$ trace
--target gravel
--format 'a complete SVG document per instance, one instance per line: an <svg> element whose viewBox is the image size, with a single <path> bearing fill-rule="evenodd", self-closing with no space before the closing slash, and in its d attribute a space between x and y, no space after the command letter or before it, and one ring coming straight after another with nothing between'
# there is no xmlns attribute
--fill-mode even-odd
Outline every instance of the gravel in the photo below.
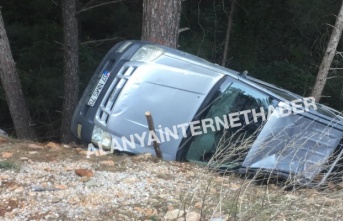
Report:
<svg viewBox="0 0 343 221"><path fill-rule="evenodd" d="M10 185L1 191L1 201L5 202L13 199L18 202L18 207L4 215L4 220L26 220L30 219L63 220L101 220L111 217L121 220L136 220L150 215L163 216L166 212L164 207L174 204L180 204L180 196L182 192L187 192L196 181L195 169L184 172L179 172L181 164L175 167L176 162L159 162L142 161L133 157L123 157L120 167L120 171L107 171L99 168L100 163L83 160L76 161L66 160L55 162L24 162L19 171L11 170L5 170L1 171L0 179L2 183L9 183ZM95 175L87 179L77 176L74 171L80 168L92 170ZM63 189L57 188L62 185Z"/></svg>
<svg viewBox="0 0 343 221"><path fill-rule="evenodd" d="M305 189L284 190L283 186L272 183L267 185L250 179L246 179L232 174L222 176L212 173L196 164L165 161L160 160L148 154L133 156L123 156L109 155L86 157L86 150L79 148L72 148L67 145L62 146L51 142L45 145L31 142L22 142L10 140L0 140L0 220L100 220L145 220L153 221L162 220L194 221L207 220L213 221L248 220L343 220L341 213L343 209L343 183L329 184L325 190Z"/></svg>

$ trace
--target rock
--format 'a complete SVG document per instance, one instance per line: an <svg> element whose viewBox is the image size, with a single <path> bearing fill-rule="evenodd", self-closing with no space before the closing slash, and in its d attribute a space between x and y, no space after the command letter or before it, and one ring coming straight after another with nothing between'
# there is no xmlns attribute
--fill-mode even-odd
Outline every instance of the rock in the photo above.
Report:
<svg viewBox="0 0 343 221"><path fill-rule="evenodd" d="M16 193L20 193L24 191L24 188L21 186L17 188L13 191Z"/></svg>
<svg viewBox="0 0 343 221"><path fill-rule="evenodd" d="M169 220L174 220L178 218L183 216L185 212L182 210L178 209L174 209L174 210L169 211L165 214L164 219Z"/></svg>
<svg viewBox="0 0 343 221"><path fill-rule="evenodd" d="M38 153L37 151L29 151L29 155L39 154Z"/></svg>
<svg viewBox="0 0 343 221"><path fill-rule="evenodd" d="M52 174L53 180L60 181L62 179L64 179L64 176L56 175L57 174ZM55 172L54 171L54 173L55 173Z"/></svg>
<svg viewBox="0 0 343 221"><path fill-rule="evenodd" d="M278 188L278 186L273 183L269 184L268 183L268 188L270 188L272 190L277 190Z"/></svg>
<svg viewBox="0 0 343 221"><path fill-rule="evenodd" d="M53 186L57 189L64 190L69 188L65 185L60 185L58 184Z"/></svg>
<svg viewBox="0 0 343 221"><path fill-rule="evenodd" d="M83 177L79 180L82 182L86 182L90 180L92 178L88 177Z"/></svg>
<svg viewBox="0 0 343 221"><path fill-rule="evenodd" d="M216 188L211 187L210 189L210 193L216 193L217 192Z"/></svg>
<svg viewBox="0 0 343 221"><path fill-rule="evenodd" d="M160 201L158 199L150 198L149 201L150 204L158 204Z"/></svg>
<svg viewBox="0 0 343 221"><path fill-rule="evenodd" d="M38 194L35 192L30 191L28 194L30 196L36 196Z"/></svg>
<svg viewBox="0 0 343 221"><path fill-rule="evenodd" d="M155 216L158 214L157 210L155 209L148 208L144 210L144 215L148 217Z"/></svg>
<svg viewBox="0 0 343 221"><path fill-rule="evenodd" d="M82 150L78 152L79 154L86 155L88 154L88 151L84 150Z"/></svg>
<svg viewBox="0 0 343 221"><path fill-rule="evenodd" d="M225 221L229 220L230 216L228 215L215 214L213 217L213 218L210 219L210 221Z"/></svg>
<svg viewBox="0 0 343 221"><path fill-rule="evenodd" d="M101 165L114 166L114 164L115 164L113 160L107 160L103 161L100 161L100 163Z"/></svg>
<svg viewBox="0 0 343 221"><path fill-rule="evenodd" d="M167 205L167 210L170 211L174 210L174 206L172 205Z"/></svg>
<svg viewBox="0 0 343 221"><path fill-rule="evenodd" d="M120 198L124 197L124 194L122 192L119 192L115 193L115 195L116 197Z"/></svg>
<svg viewBox="0 0 343 221"><path fill-rule="evenodd" d="M194 206L194 207L199 209L202 208L203 203L201 202L196 202Z"/></svg>
<svg viewBox="0 0 343 221"><path fill-rule="evenodd" d="M20 160L23 161L28 161L30 159L26 157L20 157Z"/></svg>
<svg viewBox="0 0 343 221"><path fill-rule="evenodd" d="M81 177L92 177L94 175L92 171L88 169L76 169L75 171L76 175L80 176Z"/></svg>
<svg viewBox="0 0 343 221"><path fill-rule="evenodd" d="M148 160L154 157L153 156L151 153L143 153L145 154L141 154L137 155L134 157L135 159Z"/></svg>
<svg viewBox="0 0 343 221"><path fill-rule="evenodd" d="M97 185L96 181L92 180L88 180L90 181L85 182L85 186L89 187L96 186Z"/></svg>
<svg viewBox="0 0 343 221"><path fill-rule="evenodd" d="M242 187L241 186L235 183L230 184L230 187L229 188L234 191L238 190Z"/></svg>
<svg viewBox="0 0 343 221"><path fill-rule="evenodd" d="M140 213L143 213L144 211L144 209L140 207L134 207L134 211L135 210Z"/></svg>
<svg viewBox="0 0 343 221"><path fill-rule="evenodd" d="M44 168L44 171L50 172L54 170L51 168Z"/></svg>
<svg viewBox="0 0 343 221"><path fill-rule="evenodd" d="M144 209L140 207L134 207L134 211L135 210L138 212L143 214L148 217L154 216L158 214L157 210L156 209L152 209L150 208Z"/></svg>
<svg viewBox="0 0 343 221"><path fill-rule="evenodd" d="M18 188L18 185L14 184L16 185L9 186L8 189L9 191L13 191Z"/></svg>
<svg viewBox="0 0 343 221"><path fill-rule="evenodd" d="M5 174L0 174L0 180L7 180L11 177L9 175Z"/></svg>
<svg viewBox="0 0 343 221"><path fill-rule="evenodd" d="M1 143L1 138L4 138L4 140L7 136L8 138L8 134L4 131L0 129L0 141Z"/></svg>
<svg viewBox="0 0 343 221"><path fill-rule="evenodd" d="M34 144L29 144L28 147L28 149L34 150L41 149L45 149L43 148L45 147Z"/></svg>
<svg viewBox="0 0 343 221"><path fill-rule="evenodd" d="M201 218L199 213L193 212L189 212L191 213L187 213L186 218L187 221L200 221Z"/></svg>
<svg viewBox="0 0 343 221"><path fill-rule="evenodd" d="M55 203L57 203L61 201L61 199L57 197L52 197L50 200L50 202Z"/></svg>
<svg viewBox="0 0 343 221"><path fill-rule="evenodd" d="M122 180L122 183L131 184L137 182L137 179L134 177L129 178L131 177L127 178L126 178Z"/></svg>
<svg viewBox="0 0 343 221"><path fill-rule="evenodd" d="M157 173L157 178L167 180L173 179L175 177L173 175L165 173Z"/></svg>
<svg viewBox="0 0 343 221"><path fill-rule="evenodd" d="M337 188L340 190L342 190L343 188L343 182L341 182L337 184Z"/></svg>
<svg viewBox="0 0 343 221"><path fill-rule="evenodd" d="M330 190L336 190L336 184L335 184L331 182L327 182L327 188Z"/></svg>
<svg viewBox="0 0 343 221"><path fill-rule="evenodd" d="M32 185L31 190L34 191L38 192L49 191L53 191L62 190L54 187L46 187L42 185Z"/></svg>
<svg viewBox="0 0 343 221"><path fill-rule="evenodd" d="M112 152L101 150L97 150L97 152L96 156L103 156L108 154Z"/></svg>
<svg viewBox="0 0 343 221"><path fill-rule="evenodd" d="M221 177L216 177L214 181L217 183L223 183L225 180L225 178Z"/></svg>
<svg viewBox="0 0 343 221"><path fill-rule="evenodd" d="M13 153L7 152L2 152L1 154L2 158L8 158L12 157Z"/></svg>
<svg viewBox="0 0 343 221"><path fill-rule="evenodd" d="M7 142L7 138L4 137L0 135L0 144L3 143Z"/></svg>
<svg viewBox="0 0 343 221"><path fill-rule="evenodd" d="M161 198L164 199L168 197L168 195L166 194L161 194L157 196Z"/></svg>
<svg viewBox="0 0 343 221"><path fill-rule="evenodd" d="M146 182L150 184L154 183L154 180L150 178L146 178Z"/></svg>
<svg viewBox="0 0 343 221"><path fill-rule="evenodd" d="M45 187L40 185L32 185L31 190L32 188L32 191L40 192L41 191L45 191L49 190Z"/></svg>

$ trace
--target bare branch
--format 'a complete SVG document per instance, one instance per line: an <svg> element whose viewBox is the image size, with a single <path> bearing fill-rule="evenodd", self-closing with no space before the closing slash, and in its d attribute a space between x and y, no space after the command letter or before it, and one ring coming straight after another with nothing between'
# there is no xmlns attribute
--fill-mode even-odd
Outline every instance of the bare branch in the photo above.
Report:
<svg viewBox="0 0 343 221"><path fill-rule="evenodd" d="M338 55L342 57L343 59L343 52L336 51L336 55Z"/></svg>
<svg viewBox="0 0 343 221"><path fill-rule="evenodd" d="M95 0L91 0L82 7L85 8L86 8L90 6L94 1Z"/></svg>
<svg viewBox="0 0 343 221"><path fill-rule="evenodd" d="M55 0L51 0L51 1L54 5L59 6L57 2Z"/></svg>
<svg viewBox="0 0 343 221"><path fill-rule="evenodd" d="M330 27L335 28L335 26L330 24L325 24Z"/></svg>
<svg viewBox="0 0 343 221"><path fill-rule="evenodd" d="M59 45L64 46L63 43L56 41L53 42Z"/></svg>
<svg viewBox="0 0 343 221"><path fill-rule="evenodd" d="M80 14L82 12L98 7L106 5L118 3L126 0L115 0L113 1L105 2L95 5L87 7L87 6L79 10L76 14ZM91 1L86 5L88 5L93 1Z"/></svg>
<svg viewBox="0 0 343 221"><path fill-rule="evenodd" d="M120 39L124 39L119 37L115 37L113 38L109 38L105 39L95 40L83 42L82 41L81 45L91 44L98 43L102 43L107 41L111 41Z"/></svg>
<svg viewBox="0 0 343 221"><path fill-rule="evenodd" d="M191 29L187 27L183 27L185 28L181 28L177 31L180 33Z"/></svg>

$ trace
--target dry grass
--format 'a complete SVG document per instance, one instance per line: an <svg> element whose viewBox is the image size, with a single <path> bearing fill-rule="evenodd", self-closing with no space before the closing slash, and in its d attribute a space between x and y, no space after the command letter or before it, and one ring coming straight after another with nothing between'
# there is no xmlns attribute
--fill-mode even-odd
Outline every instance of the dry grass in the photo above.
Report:
<svg viewBox="0 0 343 221"><path fill-rule="evenodd" d="M295 186L291 189L281 184L270 183L268 184L262 183L257 177L249 178L240 177L234 174L219 176L205 169L203 173L198 173L198 181L191 186L188 191L179 196L181 203L178 208L187 211L195 211L201 214L202 220L207 220L221 216L226 220L251 220L340 220L342 215L343 203L343 197L342 185L330 185L324 189L315 189L303 188Z"/></svg>
<svg viewBox="0 0 343 221"><path fill-rule="evenodd" d="M313 181L309 182L304 177L307 173L306 169L301 173L290 176L286 179L280 179L274 171L258 170L249 175L239 175L230 173L230 170L223 170L223 165L229 162L240 163L244 160L247 152L251 147L255 139L254 136L249 137L245 137L244 133L237 132L228 136L225 133L220 141L217 145L217 149L215 153L209 161L203 172L198 173L198 182L189 188L189 191L182 194L179 208L186 211L195 211L201 214L202 220L209 220L213 218L223 217L221 220L333 220L343 220L343 187L341 171L329 171L333 163L340 163L334 159L327 160L331 163L319 164L314 164L308 168L309 172L320 170L324 172L317 175ZM281 130L273 139L261 145L257 154L263 153L265 155L270 153L267 147L272 143L281 143L284 138ZM302 139L295 135L290 142L286 143L286 150L298 148L302 148L300 141L304 142L312 137ZM225 175L219 177L217 172L219 168ZM331 172L330 176L326 176L326 172ZM335 179L328 179L333 176Z"/></svg>

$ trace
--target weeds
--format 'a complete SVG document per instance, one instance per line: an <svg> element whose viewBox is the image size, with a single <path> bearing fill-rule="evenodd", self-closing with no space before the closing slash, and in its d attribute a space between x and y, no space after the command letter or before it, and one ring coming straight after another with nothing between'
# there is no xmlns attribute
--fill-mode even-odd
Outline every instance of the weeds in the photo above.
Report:
<svg viewBox="0 0 343 221"><path fill-rule="evenodd" d="M213 219L234 221L249 220L340 220L340 210L335 208L343 205L341 198L343 189L342 178L342 144L341 142L330 156L329 152L334 149L337 142L337 135L333 136L332 124L325 127L319 126L313 121L309 124L302 122L303 119L295 119L291 128L286 125L275 127L263 125L252 134L245 133L244 128L236 131L224 131L214 150L205 149L202 160L207 162L207 166L198 174L198 178L184 195L181 208L186 211L197 211L201 216L202 220L209 220ZM335 182L341 190L330 188L330 182ZM233 175L231 171L242 172L244 176ZM202 202L201 208L197 208L193 205L198 201ZM218 171L225 176L218 176ZM256 142L258 136L263 137ZM277 170L273 168L284 169L284 171Z"/></svg>
<svg viewBox="0 0 343 221"><path fill-rule="evenodd" d="M5 160L6 161L0 161L0 169L8 170L13 169L19 169L19 166L13 162Z"/></svg>

